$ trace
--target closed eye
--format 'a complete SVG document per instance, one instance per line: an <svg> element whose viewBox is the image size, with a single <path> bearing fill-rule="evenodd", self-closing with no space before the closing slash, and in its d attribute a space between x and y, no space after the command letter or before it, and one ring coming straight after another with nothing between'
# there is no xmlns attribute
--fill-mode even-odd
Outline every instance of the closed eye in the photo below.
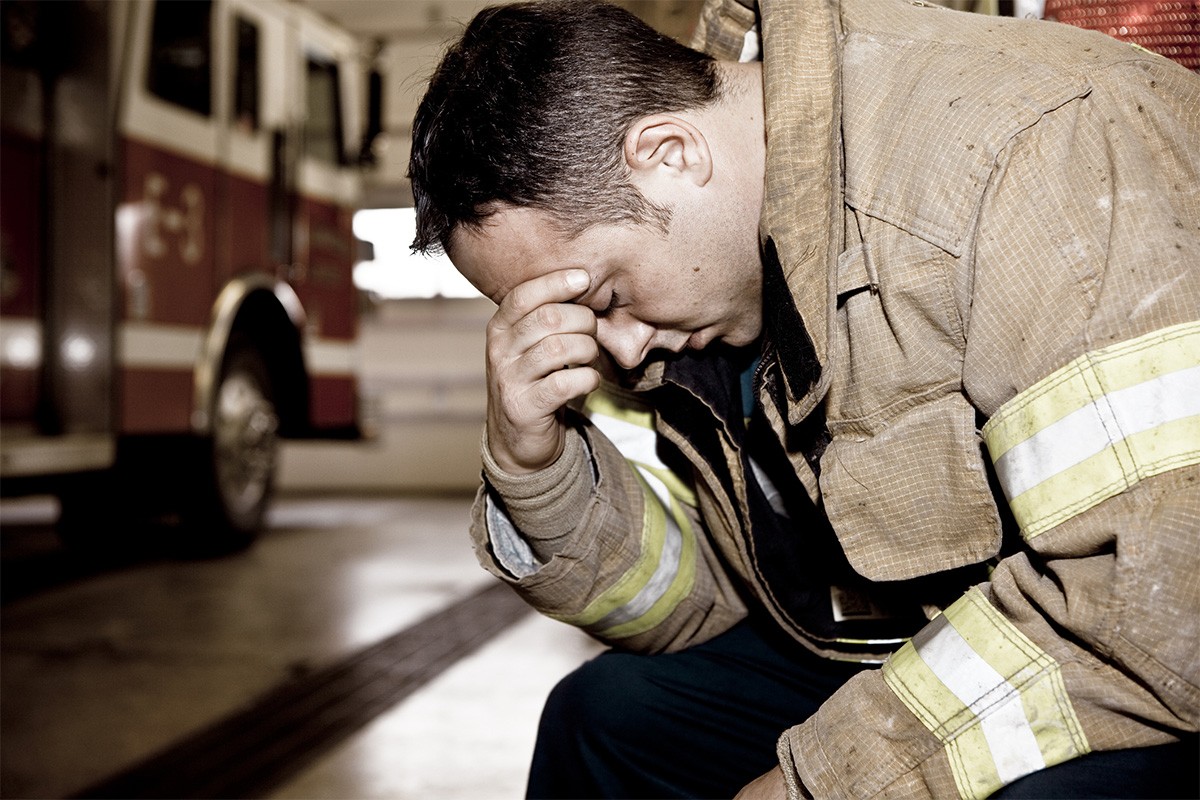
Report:
<svg viewBox="0 0 1200 800"><path fill-rule="evenodd" d="M614 310L619 307L619 299L617 294L615 291L610 295L610 299L607 305L603 310L599 312L599 316L605 316L609 314Z"/></svg>

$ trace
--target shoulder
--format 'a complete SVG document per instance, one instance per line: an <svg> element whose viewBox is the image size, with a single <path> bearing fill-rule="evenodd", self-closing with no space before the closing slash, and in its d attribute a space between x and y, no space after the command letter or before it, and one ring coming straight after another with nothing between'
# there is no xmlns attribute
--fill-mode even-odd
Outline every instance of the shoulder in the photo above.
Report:
<svg viewBox="0 0 1200 800"><path fill-rule="evenodd" d="M1044 115L1100 90L1097 95L1133 97L1149 90L1153 72L1181 81L1178 65L1100 34L1046 21L1009 19L954 11L915 0L844 0L840 5L843 30L841 54L842 125L846 164L846 202L852 207L895 224L958 256L967 244L979 206L1005 150L1019 134L1036 127Z"/></svg>

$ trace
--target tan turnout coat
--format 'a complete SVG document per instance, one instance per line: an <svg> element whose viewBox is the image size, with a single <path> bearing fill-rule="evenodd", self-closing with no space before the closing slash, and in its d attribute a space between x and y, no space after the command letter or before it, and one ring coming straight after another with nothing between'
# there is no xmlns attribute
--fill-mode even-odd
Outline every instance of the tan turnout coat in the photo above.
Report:
<svg viewBox="0 0 1200 800"><path fill-rule="evenodd" d="M816 471L798 454L792 461L810 495L821 503L853 568L870 580L895 581L994 560L990 581L969 588L878 669L856 676L810 719L783 733L778 751L794 797L983 797L1024 774L1096 750L1164 743L1200 724L1200 78L1172 62L1103 36L1051 23L975 16L907 0L724 1L707 5L695 43L722 58L763 58L768 155L762 227L770 336L790 344L768 352L759 384L764 406L781 434L821 407L832 437ZM747 475L736 469L731 489L712 478L679 435L633 395L617 393L589 404L593 422L577 421L560 462L531 477L505 476L484 452L485 476L472 533L480 560L543 611L621 646L644 651L675 650L722 632L747 613L738 593L746 590L776 612L738 525ZM692 462L693 474L676 477L644 452L627 463L613 442L640 428L677 446ZM1019 552L999 559L1001 520L1010 513L1022 532ZM796 636L827 656L838 647ZM640 387L653 386L662 371L651 365Z"/></svg>

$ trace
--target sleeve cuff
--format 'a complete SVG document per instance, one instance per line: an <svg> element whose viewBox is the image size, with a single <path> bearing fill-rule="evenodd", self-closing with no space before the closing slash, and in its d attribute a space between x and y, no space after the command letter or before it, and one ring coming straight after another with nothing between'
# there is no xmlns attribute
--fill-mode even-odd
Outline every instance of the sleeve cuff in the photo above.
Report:
<svg viewBox="0 0 1200 800"><path fill-rule="evenodd" d="M568 428L563 453L552 465L533 473L516 475L503 471L492 458L485 429L481 448L484 476L489 486L501 500L511 522L529 542L540 559L546 560L558 549L556 545L577 528L582 510L586 507L596 485L589 450L581 433L576 428Z"/></svg>

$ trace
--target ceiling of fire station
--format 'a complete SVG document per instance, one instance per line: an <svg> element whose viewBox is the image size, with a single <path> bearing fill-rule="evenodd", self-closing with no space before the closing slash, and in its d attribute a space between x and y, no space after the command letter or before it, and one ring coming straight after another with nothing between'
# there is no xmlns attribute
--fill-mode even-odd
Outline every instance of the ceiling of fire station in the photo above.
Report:
<svg viewBox="0 0 1200 800"><path fill-rule="evenodd" d="M503 0L294 0L339 23L370 45L379 45L378 63L385 76L384 119L386 132L378 148L380 169L371 180L366 205L379 207L411 205L411 195L405 178L412 120L427 78L444 47L481 8ZM614 0L661 30L684 41L689 37L699 12L701 0Z"/></svg>
<svg viewBox="0 0 1200 800"><path fill-rule="evenodd" d="M353 32L368 37L391 38L402 37L439 36L460 22L464 22L488 2L478 0L299 0L304 4L337 21Z"/></svg>
<svg viewBox="0 0 1200 800"><path fill-rule="evenodd" d="M296 0L341 24L349 30L368 38L432 38L440 40L453 33L479 10L487 5L508 0ZM688 36L702 0L613 0L666 32L679 36Z"/></svg>

